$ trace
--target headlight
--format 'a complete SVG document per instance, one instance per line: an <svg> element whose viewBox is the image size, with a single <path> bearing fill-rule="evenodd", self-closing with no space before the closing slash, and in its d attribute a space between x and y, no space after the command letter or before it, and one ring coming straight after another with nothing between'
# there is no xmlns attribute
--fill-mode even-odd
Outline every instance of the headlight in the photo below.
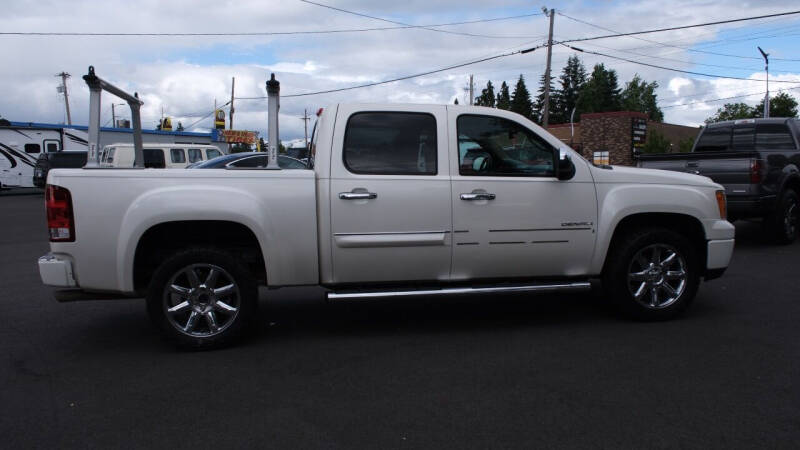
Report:
<svg viewBox="0 0 800 450"><path fill-rule="evenodd" d="M716 198L720 216L721 219L727 219L727 205L726 198L724 190L716 190Z"/></svg>

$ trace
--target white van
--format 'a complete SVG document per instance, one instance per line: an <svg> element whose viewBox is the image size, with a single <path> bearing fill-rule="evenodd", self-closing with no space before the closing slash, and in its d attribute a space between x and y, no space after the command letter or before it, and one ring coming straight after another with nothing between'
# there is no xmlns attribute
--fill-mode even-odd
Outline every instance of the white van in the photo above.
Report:
<svg viewBox="0 0 800 450"><path fill-rule="evenodd" d="M194 144L148 143L143 145L145 168L183 168L192 163L205 161L225 154L218 147L211 145ZM105 146L102 151L100 166L105 167L134 167L134 148L132 144L120 143Z"/></svg>

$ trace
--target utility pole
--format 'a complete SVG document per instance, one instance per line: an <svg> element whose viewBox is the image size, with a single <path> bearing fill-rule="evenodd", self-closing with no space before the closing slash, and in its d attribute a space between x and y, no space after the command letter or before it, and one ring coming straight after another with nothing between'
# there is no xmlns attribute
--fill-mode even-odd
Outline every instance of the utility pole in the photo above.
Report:
<svg viewBox="0 0 800 450"><path fill-rule="evenodd" d="M471 73L470 77L469 86L469 97L470 95L469 103L470 105L474 105L474 87L473 76Z"/></svg>
<svg viewBox="0 0 800 450"><path fill-rule="evenodd" d="M545 7L542 7L544 12L549 15L549 31L547 47L547 53L545 77L544 96L544 110L542 116L542 127L547 128L549 121L550 94L551 74L551 62L552 56L553 36L554 14L554 9L549 10Z"/></svg>
<svg viewBox="0 0 800 450"><path fill-rule="evenodd" d="M71 118L67 87L66 83L66 79L70 77L70 74L62 71L62 72L55 75L62 77L62 82L61 91L63 91L65 102L67 120L67 124L71 126Z"/></svg>
<svg viewBox="0 0 800 450"><path fill-rule="evenodd" d="M768 58L769 54L764 52L760 47L757 47L760 52L765 60L766 82L766 94L764 104L763 118L769 118L770 101L769 92L768 75L769 77L768 66Z"/></svg>
<svg viewBox="0 0 800 450"><path fill-rule="evenodd" d="M235 77L232 77L231 94L230 106L229 119L230 122L229 129L233 129L234 104L234 93L235 81Z"/></svg>
<svg viewBox="0 0 800 450"><path fill-rule="evenodd" d="M306 153L308 154L310 150L308 148L308 132L307 128L310 118L307 113L307 109L304 109L304 116L300 119L304 121L305 139L305 143Z"/></svg>

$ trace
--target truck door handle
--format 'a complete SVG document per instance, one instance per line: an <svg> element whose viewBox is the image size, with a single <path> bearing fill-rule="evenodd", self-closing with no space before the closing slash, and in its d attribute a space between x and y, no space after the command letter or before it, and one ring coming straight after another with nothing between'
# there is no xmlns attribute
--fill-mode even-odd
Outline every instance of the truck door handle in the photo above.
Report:
<svg viewBox="0 0 800 450"><path fill-rule="evenodd" d="M361 191L357 192L343 192L338 194L339 198L343 200L356 200L369 199L373 199L377 198L377 193L369 192L364 192Z"/></svg>
<svg viewBox="0 0 800 450"><path fill-rule="evenodd" d="M482 193L478 192L478 193L472 192L474 193L464 193L460 194L460 199L468 201L485 200L494 200L496 197L496 195L492 193Z"/></svg>

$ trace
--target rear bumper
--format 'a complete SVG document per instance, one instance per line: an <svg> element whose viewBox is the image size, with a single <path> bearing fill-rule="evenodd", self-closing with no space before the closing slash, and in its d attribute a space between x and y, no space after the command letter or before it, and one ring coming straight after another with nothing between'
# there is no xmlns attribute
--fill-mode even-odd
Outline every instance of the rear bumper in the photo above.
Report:
<svg viewBox="0 0 800 450"><path fill-rule="evenodd" d="M43 284L56 287L73 288L79 286L75 279L71 261L66 256L50 253L39 258L38 263L40 276Z"/></svg>

